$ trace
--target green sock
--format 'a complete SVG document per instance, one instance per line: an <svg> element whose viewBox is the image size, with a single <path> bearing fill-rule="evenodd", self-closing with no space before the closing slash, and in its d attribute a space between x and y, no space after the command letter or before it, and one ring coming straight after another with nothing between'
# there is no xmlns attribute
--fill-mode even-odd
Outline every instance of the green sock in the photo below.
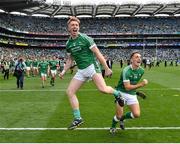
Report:
<svg viewBox="0 0 180 144"><path fill-rule="evenodd" d="M112 126L110 127L115 128L116 128L116 126L119 121L115 115L112 120Z"/></svg>
<svg viewBox="0 0 180 144"><path fill-rule="evenodd" d="M119 92L120 91L114 90L113 94L115 97L119 96Z"/></svg>
<svg viewBox="0 0 180 144"><path fill-rule="evenodd" d="M134 118L132 113L131 112L127 112L121 119L121 120L128 119L133 119Z"/></svg>
<svg viewBox="0 0 180 144"><path fill-rule="evenodd" d="M73 112L74 118L77 119L81 119L80 112L80 110L78 109L74 109Z"/></svg>

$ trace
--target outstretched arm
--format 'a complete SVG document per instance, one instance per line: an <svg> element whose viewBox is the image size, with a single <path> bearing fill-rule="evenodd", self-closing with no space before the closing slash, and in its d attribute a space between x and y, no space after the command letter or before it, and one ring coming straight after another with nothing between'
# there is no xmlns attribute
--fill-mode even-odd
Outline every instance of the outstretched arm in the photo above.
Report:
<svg viewBox="0 0 180 144"><path fill-rule="evenodd" d="M95 46L92 48L91 49L96 56L99 61L103 66L105 70L105 75L107 76L112 74L112 70L110 69L109 68L107 65L106 61L104 57L96 46Z"/></svg>

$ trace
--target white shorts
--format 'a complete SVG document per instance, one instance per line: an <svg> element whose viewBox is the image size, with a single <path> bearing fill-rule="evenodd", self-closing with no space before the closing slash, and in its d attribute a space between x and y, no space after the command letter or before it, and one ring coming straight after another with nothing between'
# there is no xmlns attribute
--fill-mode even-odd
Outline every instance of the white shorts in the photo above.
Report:
<svg viewBox="0 0 180 144"><path fill-rule="evenodd" d="M97 73L95 69L94 64L91 64L91 65L84 69L78 69L78 70L74 77L72 78L82 81L86 81L92 78L94 74L96 74Z"/></svg>
<svg viewBox="0 0 180 144"><path fill-rule="evenodd" d="M33 67L34 70L37 70L39 68L37 67Z"/></svg>
<svg viewBox="0 0 180 144"><path fill-rule="evenodd" d="M47 77L47 74L43 73L41 73L41 77Z"/></svg>
<svg viewBox="0 0 180 144"><path fill-rule="evenodd" d="M51 74L55 74L56 75L57 74L57 70L50 70L51 72Z"/></svg>
<svg viewBox="0 0 180 144"><path fill-rule="evenodd" d="M26 67L26 71L27 69L29 72L30 68L31 67Z"/></svg>
<svg viewBox="0 0 180 144"><path fill-rule="evenodd" d="M137 97L137 95L133 95L126 93L120 91L121 96L125 99L125 103L128 105L137 104L139 104Z"/></svg>

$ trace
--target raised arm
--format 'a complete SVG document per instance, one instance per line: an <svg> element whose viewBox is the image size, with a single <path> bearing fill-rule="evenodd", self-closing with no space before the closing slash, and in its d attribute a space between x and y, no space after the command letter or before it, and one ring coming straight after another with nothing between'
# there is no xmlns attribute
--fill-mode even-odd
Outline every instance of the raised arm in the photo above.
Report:
<svg viewBox="0 0 180 144"><path fill-rule="evenodd" d="M112 70L110 69L109 68L104 57L96 46L95 46L92 48L91 49L96 56L99 61L103 66L105 70L105 75L107 76L112 74Z"/></svg>

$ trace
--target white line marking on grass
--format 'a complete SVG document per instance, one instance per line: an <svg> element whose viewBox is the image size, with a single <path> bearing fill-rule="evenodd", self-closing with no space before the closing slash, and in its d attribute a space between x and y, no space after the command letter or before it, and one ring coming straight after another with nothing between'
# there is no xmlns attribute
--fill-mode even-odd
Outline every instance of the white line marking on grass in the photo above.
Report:
<svg viewBox="0 0 180 144"><path fill-rule="evenodd" d="M38 89L40 90L36 89L29 89L25 90L27 89L23 90L11 89L6 89L2 90L1 88L0 92L34 92L39 91L44 92L53 91L51 92L62 91L66 91L66 89L44 89L46 90L42 89L44 90ZM180 90L180 88L162 88L158 89L154 88L155 89L142 89L142 91L166 91L169 90L167 91L172 90ZM98 91L98 89L81 89L78 91L86 91L84 92L89 91Z"/></svg>
<svg viewBox="0 0 180 144"><path fill-rule="evenodd" d="M174 94L176 95L172 95L176 97L180 96L180 95Z"/></svg>
<svg viewBox="0 0 180 144"><path fill-rule="evenodd" d="M67 130L67 128L0 128L0 131L43 131L47 130L54 131ZM180 130L180 127L127 127L126 130ZM109 127L99 128L94 128L90 127L92 128L76 128L76 130L109 130ZM119 129L121 128L116 128Z"/></svg>

